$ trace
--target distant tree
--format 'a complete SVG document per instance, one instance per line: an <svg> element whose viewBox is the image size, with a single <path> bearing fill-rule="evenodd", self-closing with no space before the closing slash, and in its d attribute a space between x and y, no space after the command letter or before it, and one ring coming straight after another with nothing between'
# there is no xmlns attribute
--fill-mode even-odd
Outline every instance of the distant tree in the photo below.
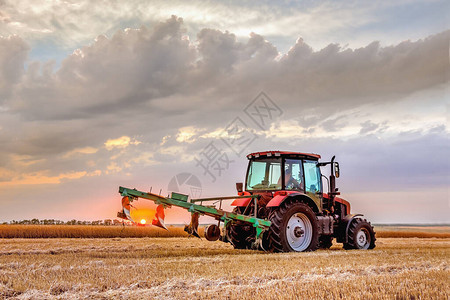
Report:
<svg viewBox="0 0 450 300"><path fill-rule="evenodd" d="M112 220L110 219L105 219L104 221L104 225L109 226L112 224Z"/></svg>
<svg viewBox="0 0 450 300"><path fill-rule="evenodd" d="M31 220L31 223L35 225L38 225L40 223L39 219L34 218L34 219Z"/></svg>

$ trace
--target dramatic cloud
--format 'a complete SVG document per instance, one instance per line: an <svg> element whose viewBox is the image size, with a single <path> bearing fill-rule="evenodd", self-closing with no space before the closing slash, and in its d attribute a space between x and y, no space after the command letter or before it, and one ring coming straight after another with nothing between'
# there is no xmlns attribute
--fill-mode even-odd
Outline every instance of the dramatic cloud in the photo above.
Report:
<svg viewBox="0 0 450 300"><path fill-rule="evenodd" d="M165 1L161 0L105 3L101 1L80 0L76 1L65 1L57 0L30 4L24 0L3 0L0 4L0 35L18 34L30 42L33 46L54 48L68 50L89 42L100 34L112 34L119 29L129 27L136 28L144 24L152 26L171 15L183 16L188 21L187 26L193 36L205 27L216 28L223 31L228 30L243 38L252 31L276 41L285 51L297 37L302 36L317 49L332 43L345 41L352 47L360 47L374 40L382 40L388 44L393 44L405 39L416 39L444 29L448 2L442 0L432 1L409 0L405 1L375 1L361 4L356 1L310 1L288 2L283 5L272 1L229 1L225 3L220 1ZM48 57L44 52L38 51L33 55Z"/></svg>
<svg viewBox="0 0 450 300"><path fill-rule="evenodd" d="M283 118L275 120L264 129L250 126L250 131L258 137L248 148L248 152L269 148L321 152L325 158L336 153L347 170L341 184L350 192L409 190L420 184L441 189L449 183L445 180L448 167L448 131L444 101L449 80L448 52L450 31L446 31L415 41L405 41L395 46L383 47L378 41L353 50L334 43L316 51L300 37L286 54L281 54L272 42L253 32L245 40L230 32L208 28L200 29L195 39L189 38L189 32L181 18L173 16L163 22L134 29L118 30L109 38L101 34L91 44L76 50L57 67L51 62L27 61L30 47L20 36L0 37L0 192L17 198L17 186L38 185L63 186L85 202L101 183L106 190L110 185L131 182L148 186L148 180L164 185L178 172L188 169L204 180L208 179L196 165L194 157L212 141L221 142L224 128L236 117L245 117L243 110L261 91L265 91L283 111ZM232 187L232 180L242 180L246 160L233 155L228 179L222 179ZM230 193L228 189L216 185L213 194ZM39 197L47 197L46 190L39 190ZM102 203L109 201L106 191Z"/></svg>
<svg viewBox="0 0 450 300"><path fill-rule="evenodd" d="M14 86L20 79L24 72L24 62L28 54L29 48L25 42L19 36L14 36L4 37L0 36L0 108L1 108L6 98L10 96L11 92L14 88Z"/></svg>

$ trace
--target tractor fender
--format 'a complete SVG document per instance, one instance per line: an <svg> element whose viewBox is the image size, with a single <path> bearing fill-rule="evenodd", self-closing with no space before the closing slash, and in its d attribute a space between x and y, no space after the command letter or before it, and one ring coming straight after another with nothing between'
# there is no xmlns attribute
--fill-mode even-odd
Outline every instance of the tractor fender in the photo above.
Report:
<svg viewBox="0 0 450 300"><path fill-rule="evenodd" d="M266 206L267 207L277 207L289 196L287 195L275 195L268 203Z"/></svg>
<svg viewBox="0 0 450 300"><path fill-rule="evenodd" d="M363 214L348 214L342 219L340 227L340 240L344 241L346 244L348 241L348 230L353 220L357 218L358 217L363 216ZM345 229L344 231L344 227L345 225Z"/></svg>
<svg viewBox="0 0 450 300"><path fill-rule="evenodd" d="M285 194L276 193L274 197L270 200L266 206L267 207L277 207L281 205L282 203L288 199L297 199L309 205L314 212L318 212L320 210L319 209L313 199L306 195L302 193L294 192L287 192L289 193Z"/></svg>
<svg viewBox="0 0 450 300"><path fill-rule="evenodd" d="M252 199L253 198L236 198L238 199L234 199L234 200L231 204L231 206L244 207L246 207ZM239 192L238 195L241 196L251 195L249 192L245 191L243 192Z"/></svg>
<svg viewBox="0 0 450 300"><path fill-rule="evenodd" d="M236 198L238 199L234 199L234 200L231 204L231 206L244 207L246 207L252 199L253 198Z"/></svg>

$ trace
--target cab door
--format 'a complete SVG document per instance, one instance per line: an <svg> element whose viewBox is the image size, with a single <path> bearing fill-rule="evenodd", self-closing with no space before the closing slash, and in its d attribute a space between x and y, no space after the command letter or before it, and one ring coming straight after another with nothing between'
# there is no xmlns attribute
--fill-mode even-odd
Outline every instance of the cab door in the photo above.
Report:
<svg viewBox="0 0 450 300"><path fill-rule="evenodd" d="M323 207L322 206L322 191L321 174L319 166L317 161L309 160L303 160L303 164L305 183L305 193L309 196L315 201L319 208Z"/></svg>

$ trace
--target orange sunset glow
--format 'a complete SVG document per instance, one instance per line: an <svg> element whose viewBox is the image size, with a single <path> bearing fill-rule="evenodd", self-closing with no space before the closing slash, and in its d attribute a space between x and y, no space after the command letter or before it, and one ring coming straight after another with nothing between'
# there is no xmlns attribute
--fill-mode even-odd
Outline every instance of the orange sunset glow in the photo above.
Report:
<svg viewBox="0 0 450 300"><path fill-rule="evenodd" d="M147 220L152 220L154 217L156 212L154 209L146 208L138 208L136 209L132 209L130 214L133 219L134 220L138 221L140 224L145 225L147 222Z"/></svg>

